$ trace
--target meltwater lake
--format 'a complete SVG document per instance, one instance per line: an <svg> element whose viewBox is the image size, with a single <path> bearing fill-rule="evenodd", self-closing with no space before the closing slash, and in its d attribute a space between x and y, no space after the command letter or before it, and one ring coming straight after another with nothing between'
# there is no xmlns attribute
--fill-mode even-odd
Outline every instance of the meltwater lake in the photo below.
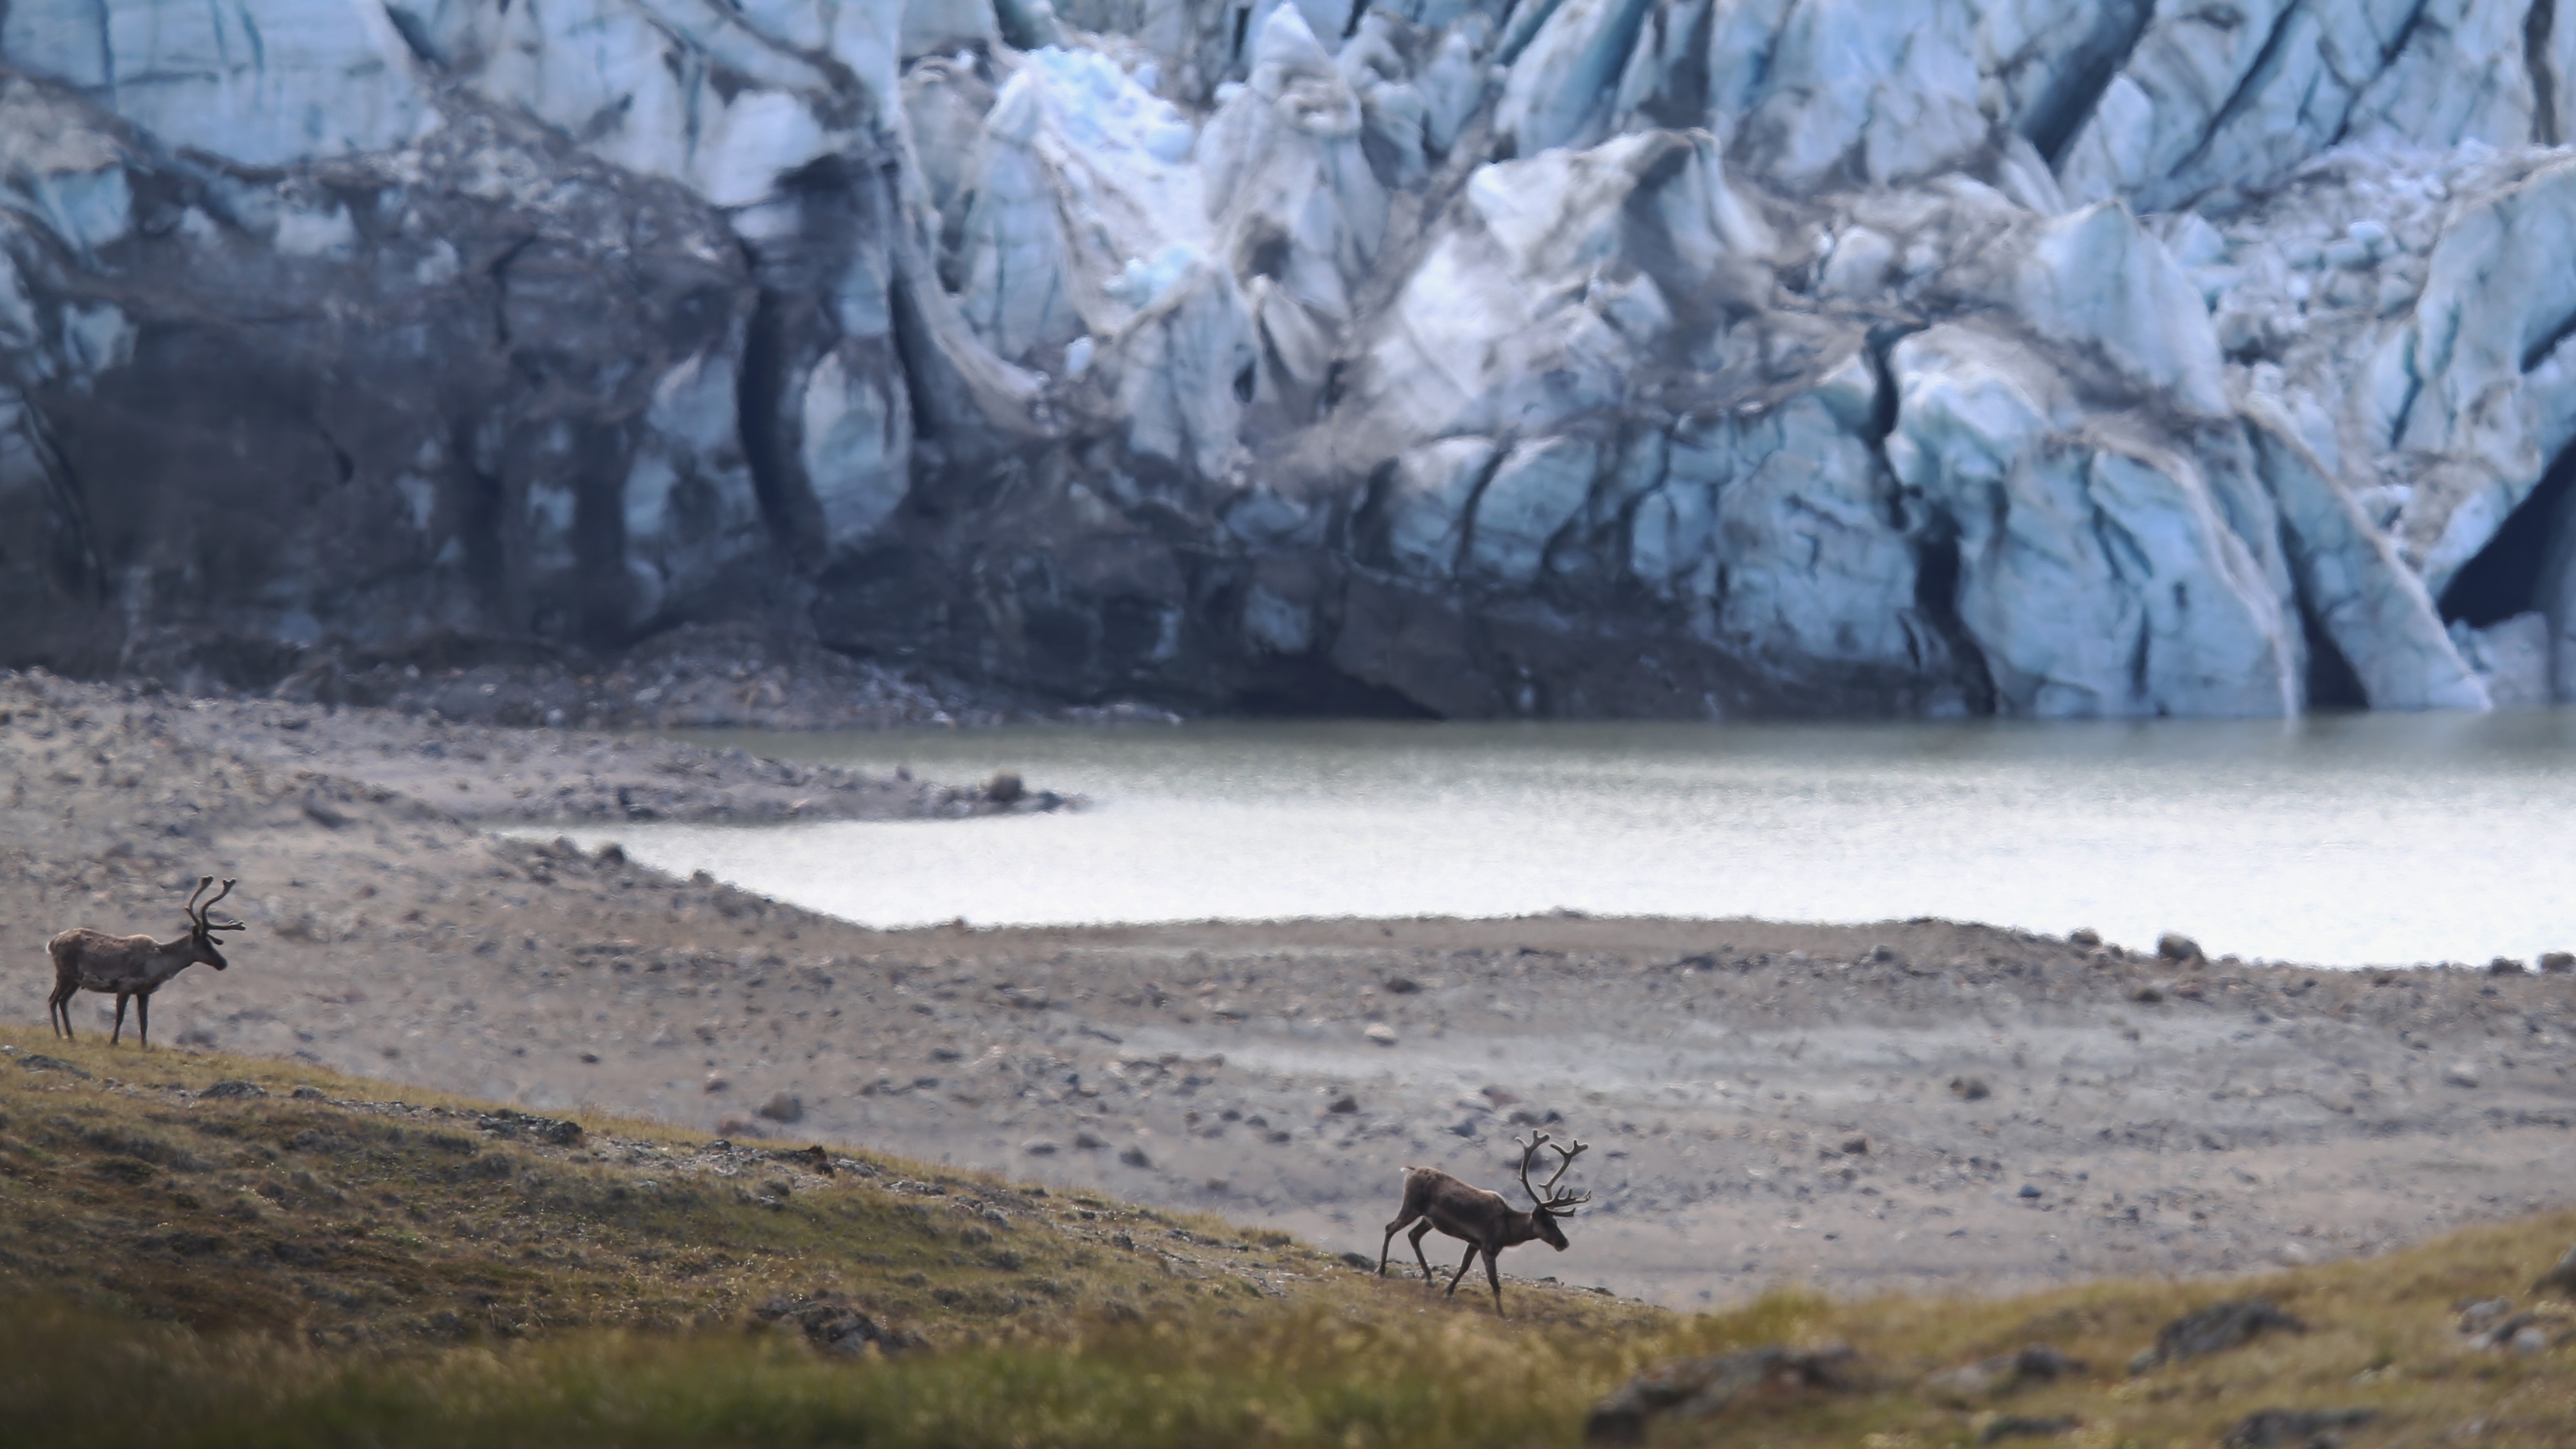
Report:
<svg viewBox="0 0 2576 1449"><path fill-rule="evenodd" d="M966 783L1012 768L1037 787L1089 797L1082 811L964 821L718 827L636 824L584 832L669 871L704 869L735 884L866 924L1035 924L1306 917L1585 913L1861 922L1929 915L2062 933L2084 925L2137 949L2168 928L2194 935L2209 953L2348 965L2467 961L2576 948L2576 710L2527 713L2324 716L2285 722L1755 724L1262 722L888 734L690 733L697 742Z"/></svg>

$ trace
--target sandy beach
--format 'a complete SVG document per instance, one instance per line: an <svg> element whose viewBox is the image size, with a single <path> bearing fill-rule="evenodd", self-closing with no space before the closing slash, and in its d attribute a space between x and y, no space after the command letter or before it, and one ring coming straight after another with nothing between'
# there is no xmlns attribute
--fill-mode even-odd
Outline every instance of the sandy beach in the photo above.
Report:
<svg viewBox="0 0 2576 1449"><path fill-rule="evenodd" d="M1597 1194L1562 1256L1521 1248L1506 1265L1687 1308L1798 1281L1844 1296L1904 1288L2003 1291L2106 1274L2201 1274L2375 1252L2454 1224L2516 1216L2570 1195L2576 975L2335 971L2160 960L2145 952L1935 921L1849 926L1567 918L877 932L600 852L489 833L496 825L679 819L903 818L1062 807L1043 787L883 779L639 739L453 725L379 710L177 697L31 676L0 681L0 960L16 962L0 1013L41 1022L50 934L74 924L169 935L198 874L240 878L227 908L249 923L224 974L193 968L156 997L153 1052L221 1046L552 1109L584 1105L746 1136L863 1145L1275 1226L1374 1260L1403 1164L1438 1164L1499 1188L1511 1182L1512 1138L1539 1128L1591 1144L1569 1180ZM107 998L86 996L75 1020L104 1033Z"/></svg>

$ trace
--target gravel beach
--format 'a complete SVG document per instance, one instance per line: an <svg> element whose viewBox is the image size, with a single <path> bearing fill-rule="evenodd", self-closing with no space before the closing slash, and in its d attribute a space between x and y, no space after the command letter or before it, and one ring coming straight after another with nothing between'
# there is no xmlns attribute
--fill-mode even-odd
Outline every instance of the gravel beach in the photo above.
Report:
<svg viewBox="0 0 2576 1449"><path fill-rule="evenodd" d="M2456 970L2353 972L2216 963L1937 921L1825 927L1739 921L1522 918L875 932L595 850L487 833L498 823L574 822L593 836L625 819L917 818L1065 806L1043 784L889 780L632 738L452 725L385 711L270 702L208 702L28 675L0 680L0 960L17 962L0 1013L37 1023L51 976L42 943L69 925L170 935L198 874L241 878L225 908L248 922L224 974L193 968L155 998L153 1052L221 1046L550 1109L587 1106L751 1137L854 1144L1222 1213L1374 1258L1404 1164L1440 1165L1497 1188L1511 1183L1512 1138L1538 1129L1591 1144L1567 1181L1596 1193L1562 1256L1522 1247L1505 1265L1684 1307L1736 1300L1784 1281L1848 1296L1901 1288L1996 1292L2112 1274L2205 1274L2371 1253L2457 1223L2514 1216L2570 1197L2576 975ZM104 1033L108 998L85 995L74 1019Z"/></svg>

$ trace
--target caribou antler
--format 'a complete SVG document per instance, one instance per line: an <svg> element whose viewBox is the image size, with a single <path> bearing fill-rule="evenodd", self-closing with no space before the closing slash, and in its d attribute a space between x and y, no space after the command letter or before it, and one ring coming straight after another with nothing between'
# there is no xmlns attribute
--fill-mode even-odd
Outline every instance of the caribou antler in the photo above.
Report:
<svg viewBox="0 0 2576 1449"><path fill-rule="evenodd" d="M1397 1217L1386 1226L1378 1272L1383 1277L1394 1236L1410 1226L1410 1241L1428 1284L1435 1276L1421 1245L1425 1235L1434 1230L1470 1245L1448 1287L1451 1295L1479 1256L1483 1256L1498 1315L1502 1309L1498 1257L1502 1249L1538 1240L1561 1252L1570 1246L1560 1223L1591 1195L1557 1192L1557 1184L1586 1145L1576 1140L1569 1149L1534 1127L1532 1140L1525 1144L1519 1167L1521 1182L1535 1206L1526 1210L1513 1208L1501 1194L1475 1187L1435 1167L1407 1167L1404 1172L1404 1199ZM1556 1172L1542 1188L1531 1185L1528 1170L1541 1146L1552 1147L1561 1156Z"/></svg>
<svg viewBox="0 0 2576 1449"><path fill-rule="evenodd" d="M1590 1193L1557 1193L1556 1188L1576 1156L1587 1149L1587 1145L1576 1139L1570 1149L1554 1142L1550 1134L1534 1130L1532 1138L1524 1147L1520 1176L1538 1211L1553 1216L1567 1216L1591 1197ZM1528 1177L1529 1167L1542 1146L1550 1148L1559 1154L1560 1162L1555 1172L1543 1187L1532 1187Z"/></svg>
<svg viewBox="0 0 2576 1449"><path fill-rule="evenodd" d="M200 930L209 932L247 929L245 923L227 917L219 921L210 917L212 907L231 892L236 883L234 879L227 878L221 882L221 889L194 910L193 916Z"/></svg>
<svg viewBox="0 0 2576 1449"><path fill-rule="evenodd" d="M117 1003L111 1045L119 1039L129 1002L137 1007L138 1039L148 1045L149 1006L152 994L191 964L204 963L219 971L227 968L216 932L247 929L243 921L211 917L211 908L233 890L236 881L224 879L221 890L208 897L216 878L202 875L184 906L188 931L172 940L159 942L149 936L114 936L82 926L58 934L46 944L57 975L49 1001L49 1016L55 1030L67 1038L72 1034L70 1003L81 990L113 994Z"/></svg>

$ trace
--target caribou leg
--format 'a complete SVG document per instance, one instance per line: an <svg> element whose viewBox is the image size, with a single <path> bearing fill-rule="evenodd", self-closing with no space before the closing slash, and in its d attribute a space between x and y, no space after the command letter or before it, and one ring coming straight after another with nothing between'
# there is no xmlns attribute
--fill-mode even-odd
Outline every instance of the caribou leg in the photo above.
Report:
<svg viewBox="0 0 2576 1449"><path fill-rule="evenodd" d="M1499 1273L1495 1255L1489 1252L1485 1255L1485 1263L1489 1281L1494 1297L1498 1318L1504 1316L1499 1284Z"/></svg>
<svg viewBox="0 0 2576 1449"><path fill-rule="evenodd" d="M138 1019L138 1043L148 1050L148 1015L150 991L138 993L136 1000Z"/></svg>
<svg viewBox="0 0 2576 1449"><path fill-rule="evenodd" d="M114 1026L111 1038L111 1046L117 1044L127 1009L130 993L119 991L116 995L116 1010Z"/></svg>
<svg viewBox="0 0 2576 1449"><path fill-rule="evenodd" d="M1482 1248L1481 1244L1471 1242L1457 1272L1453 1276L1447 1291L1448 1295L1454 1297L1455 1292L1464 1275L1473 1265Z"/></svg>
<svg viewBox="0 0 2576 1449"><path fill-rule="evenodd" d="M49 999L49 1026L55 1026L66 1039L74 1039L71 1030L68 1002L77 991L77 982L72 982L58 985Z"/></svg>
<svg viewBox="0 0 2576 1449"><path fill-rule="evenodd" d="M1378 1268L1378 1276L1384 1277L1394 1236L1409 1224L1415 1221L1416 1215L1408 1213L1399 1217L1387 1225L1382 1243L1381 1259Z"/></svg>
<svg viewBox="0 0 2576 1449"><path fill-rule="evenodd" d="M1427 1286L1436 1283L1436 1274L1429 1265L1422 1246L1424 1237L1432 1230L1433 1224L1427 1219L1416 1225L1408 1237L1421 1266Z"/></svg>

